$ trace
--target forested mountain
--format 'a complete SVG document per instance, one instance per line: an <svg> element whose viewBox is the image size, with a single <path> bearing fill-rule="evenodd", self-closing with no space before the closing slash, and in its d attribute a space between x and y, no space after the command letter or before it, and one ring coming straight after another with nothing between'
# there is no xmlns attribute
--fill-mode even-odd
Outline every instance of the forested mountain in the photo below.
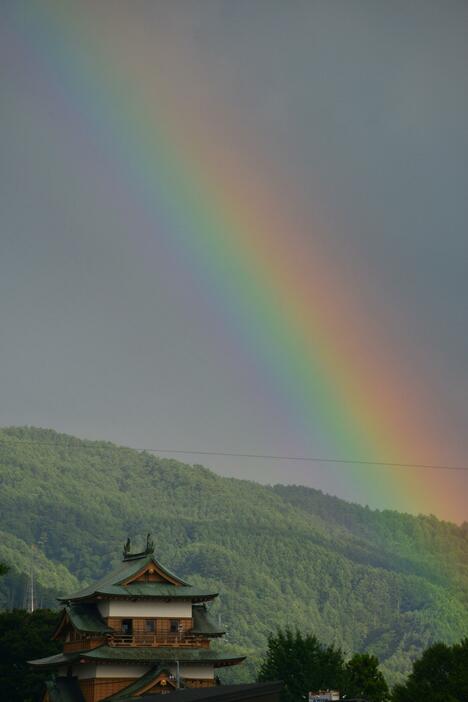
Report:
<svg viewBox="0 0 468 702"><path fill-rule="evenodd" d="M430 517L413 517L393 512L372 511L307 488L294 486L262 486L252 482L221 477L201 466L191 466L102 442L83 441L49 430L26 428L0 429L0 560L12 566L9 574L0 580L0 606L22 606L27 575L32 561L42 604L54 605L54 596L76 590L79 584L93 581L117 563L127 535L137 540L152 531L158 559L190 582L215 588L222 594L214 608L229 631L226 646L250 653L250 663L235 673L248 679L266 644L266 636L278 626L299 627L302 631L315 633L323 642L341 645L347 653L367 651L377 654L391 683L410 670L411 660L433 641L455 642L468 634L468 530Z"/></svg>

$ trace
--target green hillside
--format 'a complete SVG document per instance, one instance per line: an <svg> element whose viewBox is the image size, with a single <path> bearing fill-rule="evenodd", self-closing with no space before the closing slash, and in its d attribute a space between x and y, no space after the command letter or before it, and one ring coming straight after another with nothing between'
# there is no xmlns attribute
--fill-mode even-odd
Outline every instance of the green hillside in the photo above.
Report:
<svg viewBox="0 0 468 702"><path fill-rule="evenodd" d="M42 604L51 605L56 594L77 590L77 585L94 580L117 563L126 537L141 538L150 530L155 538L157 558L194 584L217 588L222 594L214 608L228 629L227 647L250 652L250 663L235 673L249 679L270 631L281 625L314 632L322 642L340 644L347 653L368 650L379 656L389 680L394 683L410 670L411 660L436 639L453 642L468 634L468 528L439 521L433 517L413 517L393 512L372 511L304 487L262 486L251 482L220 477L201 466L190 466L102 442L83 441L50 430L12 428L0 430L0 559L11 565L11 573L0 581L0 607L23 606L26 574L33 559Z"/></svg>

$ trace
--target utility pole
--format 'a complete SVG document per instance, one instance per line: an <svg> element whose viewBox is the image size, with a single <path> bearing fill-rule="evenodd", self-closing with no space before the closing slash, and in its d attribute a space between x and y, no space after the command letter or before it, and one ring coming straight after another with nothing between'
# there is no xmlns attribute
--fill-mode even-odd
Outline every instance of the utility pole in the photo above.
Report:
<svg viewBox="0 0 468 702"><path fill-rule="evenodd" d="M31 547L31 555L29 572L28 581L26 588L25 605L26 610L30 613L33 613L35 610L35 588L34 569L34 565L35 543Z"/></svg>

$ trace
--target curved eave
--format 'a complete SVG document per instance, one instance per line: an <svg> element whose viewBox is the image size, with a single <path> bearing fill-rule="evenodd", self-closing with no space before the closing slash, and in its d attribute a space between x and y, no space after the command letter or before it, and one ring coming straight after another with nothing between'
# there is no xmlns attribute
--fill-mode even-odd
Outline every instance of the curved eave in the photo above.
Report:
<svg viewBox="0 0 468 702"><path fill-rule="evenodd" d="M214 662L214 666L215 668L228 666L237 665L243 662L246 658L246 656L241 656L235 658L224 660L225 661Z"/></svg>
<svg viewBox="0 0 468 702"><path fill-rule="evenodd" d="M112 593L97 591L93 593L80 597L61 597L57 598L60 603L88 603L106 600L124 600L128 601L139 600L145 600L150 601L155 600L170 601L175 600L196 602L200 603L213 600L218 597L219 593L197 594L192 595L188 593L170 595L165 593L161 594L153 594L146 593L142 594L138 593Z"/></svg>
<svg viewBox="0 0 468 702"><path fill-rule="evenodd" d="M223 636L227 633L224 631L211 632L209 631L203 631L192 629L190 633L199 636L203 636L209 638L218 638Z"/></svg>
<svg viewBox="0 0 468 702"><path fill-rule="evenodd" d="M193 664L196 665L212 665L216 668L237 665L243 662L247 656L240 656L231 658L219 659L202 658L198 659L185 659L180 655L174 655L174 658L169 658L159 659L155 657L154 662L158 662L162 665L179 662L185 665ZM117 659L111 658L101 658L97 659L86 656L86 652L81 652L79 659L79 663L108 664L116 665L116 663L121 664L147 665L152 663L153 661L144 658L140 659L136 659L132 657L126 658L125 657Z"/></svg>
<svg viewBox="0 0 468 702"><path fill-rule="evenodd" d="M79 655L78 653L68 654L60 653L55 655L39 659L36 659L27 661L28 665L36 667L48 668L52 668L75 661Z"/></svg>
<svg viewBox="0 0 468 702"><path fill-rule="evenodd" d="M30 666L42 668L53 668L72 663L84 664L89 663L116 664L114 663L124 664L147 665L153 663L158 663L162 665L178 661L182 663L192 664L212 665L216 668L240 664L245 660L246 656L225 656L221 655L212 657L204 655L205 651L201 651L199 657L193 656L193 651L184 650L175 648L171 651L156 648L151 650L151 655L147 656L147 650L140 648L140 658L138 649L132 649L127 656L124 649L101 650L108 648L104 646L89 650L84 650L67 654L61 653L44 658L27 661Z"/></svg>

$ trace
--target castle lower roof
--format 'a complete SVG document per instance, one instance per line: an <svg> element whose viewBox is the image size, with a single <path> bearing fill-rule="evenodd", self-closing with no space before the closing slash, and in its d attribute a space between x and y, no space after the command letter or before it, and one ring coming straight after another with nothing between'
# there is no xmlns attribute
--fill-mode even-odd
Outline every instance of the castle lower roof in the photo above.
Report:
<svg viewBox="0 0 468 702"><path fill-rule="evenodd" d="M270 682L268 683L255 683L231 685L226 685L204 688L184 688L170 692L172 702L265 702L265 700L279 702L282 683L278 682ZM51 702L85 702L76 678L59 677L46 683L49 696ZM119 692L106 698L104 702L134 702L136 693L156 675L159 669L152 668L147 674ZM159 694L150 693L136 698L142 702L156 702L159 698Z"/></svg>
<svg viewBox="0 0 468 702"><path fill-rule="evenodd" d="M279 702L283 683L278 681L277 682L237 684L231 685L222 685L204 688L186 688L173 691L170 698L171 702L265 702L265 700ZM159 698L154 694L150 694L137 697L138 702L155 702ZM134 702L135 698L127 697L120 697L119 702Z"/></svg>
<svg viewBox="0 0 468 702"><path fill-rule="evenodd" d="M27 662L36 667L53 668L58 666L77 662L84 663L110 662L134 663L139 665L176 662L185 663L212 664L216 667L234 665L243 661L246 656L234 656L230 654L204 648L188 649L156 647L116 647L103 645L96 648L70 653L61 653L44 658Z"/></svg>
<svg viewBox="0 0 468 702"><path fill-rule="evenodd" d="M135 681L131 682L128 686L107 698L106 697L106 702L119 702L123 699L134 698L135 694L144 688L150 683L155 680L159 674L166 672L166 673L170 672L163 666L159 664L151 668L143 675Z"/></svg>

